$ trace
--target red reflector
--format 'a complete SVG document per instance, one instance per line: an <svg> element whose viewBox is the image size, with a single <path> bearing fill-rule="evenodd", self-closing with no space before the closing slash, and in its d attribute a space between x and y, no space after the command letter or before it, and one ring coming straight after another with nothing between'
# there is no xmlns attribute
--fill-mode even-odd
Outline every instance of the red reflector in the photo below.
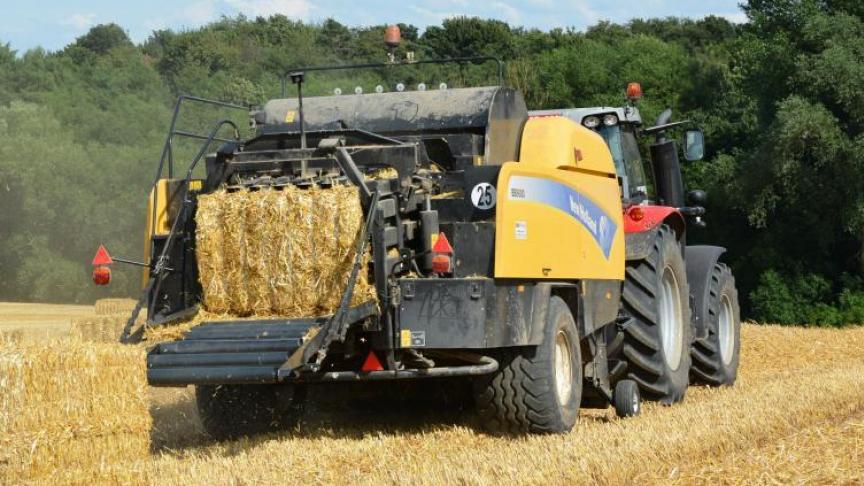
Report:
<svg viewBox="0 0 864 486"><path fill-rule="evenodd" d="M629 217L634 221L640 221L644 218L645 214L643 209L637 206L631 208L628 212Z"/></svg>
<svg viewBox="0 0 864 486"><path fill-rule="evenodd" d="M364 372L376 371L380 371L384 369L382 365L378 359L374 351L370 351L365 360L360 370Z"/></svg>
<svg viewBox="0 0 864 486"><path fill-rule="evenodd" d="M450 244L444 232L440 232L432 250L433 253L446 254L454 254L454 249Z"/></svg>
<svg viewBox="0 0 864 486"><path fill-rule="evenodd" d="M92 265L95 266L109 265L113 263L113 260L107 250L104 246L100 244L92 262Z"/></svg>
<svg viewBox="0 0 864 486"><path fill-rule="evenodd" d="M447 255L443 254L435 254L432 258L432 268L433 272L438 273L451 273L451 257Z"/></svg>
<svg viewBox="0 0 864 486"><path fill-rule="evenodd" d="M111 270L106 266L96 266L93 270L92 279L93 277L93 282L97 285L109 285L111 278Z"/></svg>

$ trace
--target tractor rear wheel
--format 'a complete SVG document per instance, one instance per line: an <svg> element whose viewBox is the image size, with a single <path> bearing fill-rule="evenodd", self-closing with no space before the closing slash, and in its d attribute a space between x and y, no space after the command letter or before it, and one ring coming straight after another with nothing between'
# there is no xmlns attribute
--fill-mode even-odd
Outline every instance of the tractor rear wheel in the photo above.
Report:
<svg viewBox="0 0 864 486"><path fill-rule="evenodd" d="M577 421L582 392L583 375L579 336L572 313L561 297L554 296L550 299L543 342L535 347L502 349L493 355L499 362L499 370L475 381L475 400L480 420L486 429L494 433L562 433L570 431Z"/></svg>
<svg viewBox="0 0 864 486"><path fill-rule="evenodd" d="M638 384L643 398L669 404L683 400L689 381L690 357L689 351L692 338L688 284L686 278L686 270L681 248L673 230L668 225L661 225L658 230L651 253L645 259L628 262L622 296L624 310L631 318L623 326L623 341L619 353L627 365L627 377Z"/></svg>
<svg viewBox="0 0 864 486"><path fill-rule="evenodd" d="M737 291L734 278L729 268L724 263L716 263L709 277L707 310L708 314L706 320L708 331L707 337L696 340L691 348L692 365L690 374L692 382L714 386L732 385L736 381L740 354L740 312Z"/></svg>
<svg viewBox="0 0 864 486"><path fill-rule="evenodd" d="M199 416L204 429L212 437L219 440L282 430L295 426L299 421L305 396L305 388L287 385L198 385L196 389L196 402Z"/></svg>

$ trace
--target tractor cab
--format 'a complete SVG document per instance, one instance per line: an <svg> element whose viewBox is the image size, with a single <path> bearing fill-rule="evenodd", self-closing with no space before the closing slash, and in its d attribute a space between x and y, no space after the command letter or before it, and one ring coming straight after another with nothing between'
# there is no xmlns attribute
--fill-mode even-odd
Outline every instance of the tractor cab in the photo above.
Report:
<svg viewBox="0 0 864 486"><path fill-rule="evenodd" d="M688 203L700 204L704 201L699 197L684 196L677 144L675 140L667 138L667 133L673 129L694 124L689 120L671 122L672 110L667 108L658 118L654 126L644 128L641 115L636 104L642 96L641 86L637 83L629 83L626 92L628 103L622 107L604 107L572 108L530 111L529 116L533 118L538 117L559 116L568 118L597 133L604 139L612 155L626 205L635 204L656 204L673 208L683 208L685 213L695 212L684 206ZM704 136L699 128L689 128L684 132L683 149L684 159L688 161L702 160L704 153ZM654 140L649 146L650 158L643 156L640 147L640 138L653 136ZM648 172L646 175L646 161L648 164ZM700 213L701 207L694 211Z"/></svg>
<svg viewBox="0 0 864 486"><path fill-rule="evenodd" d="M639 203L649 198L649 183L645 171L644 160L640 152L637 135L642 123L641 115L635 106L625 106L623 107L596 107L530 111L530 117L561 116L568 118L585 127L595 131L602 136L609 148L614 161L617 173L622 185L622 194L632 202Z"/></svg>

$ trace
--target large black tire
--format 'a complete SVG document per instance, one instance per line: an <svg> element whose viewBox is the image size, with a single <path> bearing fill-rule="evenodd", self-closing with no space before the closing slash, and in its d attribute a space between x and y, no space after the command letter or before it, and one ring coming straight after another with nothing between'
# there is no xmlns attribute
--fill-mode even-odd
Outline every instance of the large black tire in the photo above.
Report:
<svg viewBox="0 0 864 486"><path fill-rule="evenodd" d="M535 347L502 349L493 355L499 362L499 370L475 381L475 401L479 417L484 428L493 433L562 433L570 431L577 421L582 391L583 378L579 336L572 313L561 298L553 296L550 300L543 342ZM565 372L556 375L556 370L565 370L569 368L569 375Z"/></svg>
<svg viewBox="0 0 864 486"><path fill-rule="evenodd" d="M305 390L301 387L295 387L288 385L198 385L196 389L196 401L199 417L206 432L212 437L219 440L283 430L293 427L297 424L302 413L305 396Z"/></svg>
<svg viewBox="0 0 864 486"><path fill-rule="evenodd" d="M729 268L724 263L716 263L710 275L706 322L708 329L707 337L696 340L691 348L692 362L690 376L692 382L714 386L733 385L736 379L740 356L740 311L737 291L734 278Z"/></svg>
<svg viewBox="0 0 864 486"><path fill-rule="evenodd" d="M686 269L680 245L673 230L668 225L661 225L658 229L651 253L646 259L627 262L622 298L624 311L632 318L625 323L622 330L623 338L620 349L615 352L627 363L627 377L637 383L644 399L670 404L683 400L689 381L690 356L689 351L692 340L692 330Z"/></svg>

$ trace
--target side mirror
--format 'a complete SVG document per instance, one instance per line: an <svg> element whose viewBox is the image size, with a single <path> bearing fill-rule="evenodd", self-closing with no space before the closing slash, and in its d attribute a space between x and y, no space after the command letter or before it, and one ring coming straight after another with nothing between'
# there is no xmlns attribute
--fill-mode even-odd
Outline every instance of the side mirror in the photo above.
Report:
<svg viewBox="0 0 864 486"><path fill-rule="evenodd" d="M695 161L702 160L704 156L704 135L702 131L698 129L694 129L685 131L684 150L684 156L687 161Z"/></svg>

